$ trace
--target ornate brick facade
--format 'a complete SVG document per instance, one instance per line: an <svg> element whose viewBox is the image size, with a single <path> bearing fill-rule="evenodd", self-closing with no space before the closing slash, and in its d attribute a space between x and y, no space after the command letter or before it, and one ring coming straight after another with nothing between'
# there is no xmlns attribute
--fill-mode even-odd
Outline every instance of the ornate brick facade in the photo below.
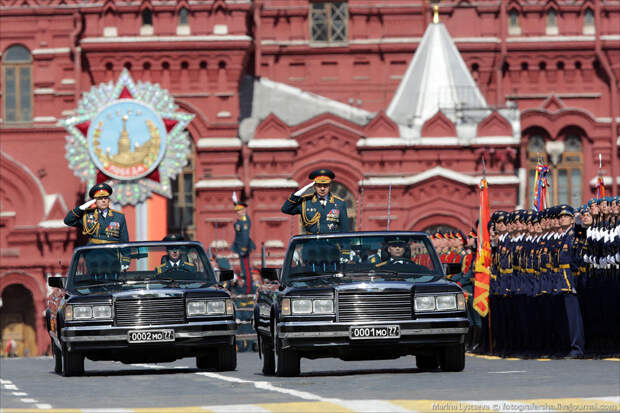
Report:
<svg viewBox="0 0 620 413"><path fill-rule="evenodd" d="M529 205L528 168L538 155L549 161L555 171L554 200L575 203L592 196L600 152L608 191L618 195L619 151L620 5L612 1L442 1L439 16L468 73L486 103L478 115L454 101L427 117L397 118L395 92L408 79L424 84L409 69L433 18L428 2L420 0L385 0L381 8L365 0L349 0L344 8L334 2L298 0L244 0L164 1L0 0L0 49L2 105L0 109L0 294L10 285L21 285L31 294L35 311L38 350L43 353L49 344L40 315L45 306L45 275L65 272L78 234L61 223L67 209L82 202L86 189L67 167L65 156L65 132L56 121L72 115L82 92L100 83L116 79L123 67L129 68L134 79L157 83L172 93L181 109L196 116L188 128L194 142L194 238L226 255L232 238L233 216L230 192L243 190L249 198L253 240L265 243L271 264L281 260L289 236L299 231L297 219L279 213L283 201L319 165L334 170L357 229L385 228L388 221L388 192L391 183L390 229L422 229L442 225L469 231L478 211L477 185L485 155L492 209L507 209ZM444 91L466 102L472 89ZM25 58L9 51L19 45L28 52ZM13 73L18 73L17 95L9 86L15 84ZM15 119L11 102L20 105ZM1 307L2 314L17 311Z"/></svg>

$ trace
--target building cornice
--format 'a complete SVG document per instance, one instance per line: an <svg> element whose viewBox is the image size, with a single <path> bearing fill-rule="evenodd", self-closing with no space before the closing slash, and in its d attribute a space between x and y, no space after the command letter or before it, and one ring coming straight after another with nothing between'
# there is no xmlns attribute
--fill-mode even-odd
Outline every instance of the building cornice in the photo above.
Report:
<svg viewBox="0 0 620 413"><path fill-rule="evenodd" d="M377 186L384 187L389 185L398 186L410 186L430 179L436 177L441 177L467 185L478 185L483 177L479 176L474 176L466 174L438 166L417 174L411 175L366 177L358 184L365 187L372 186ZM498 175L485 177L489 185L518 185L520 182L519 177L515 175Z"/></svg>

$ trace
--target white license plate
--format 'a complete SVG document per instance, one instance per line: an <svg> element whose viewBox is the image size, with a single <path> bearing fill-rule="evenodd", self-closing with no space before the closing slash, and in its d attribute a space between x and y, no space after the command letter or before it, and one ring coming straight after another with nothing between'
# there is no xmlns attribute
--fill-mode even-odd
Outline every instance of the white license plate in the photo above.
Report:
<svg viewBox="0 0 620 413"><path fill-rule="evenodd" d="M394 326L354 326L350 327L349 331L349 335L350 339L379 339L400 338L400 326L396 325Z"/></svg>
<svg viewBox="0 0 620 413"><path fill-rule="evenodd" d="M175 335L173 329L165 329L161 330L146 330L128 331L128 343L138 343L161 342L170 342L175 341Z"/></svg>

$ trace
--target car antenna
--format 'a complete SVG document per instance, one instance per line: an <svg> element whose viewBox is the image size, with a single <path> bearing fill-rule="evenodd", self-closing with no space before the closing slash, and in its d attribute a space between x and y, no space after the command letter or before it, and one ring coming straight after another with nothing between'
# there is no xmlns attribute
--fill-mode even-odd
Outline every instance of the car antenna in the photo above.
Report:
<svg viewBox="0 0 620 413"><path fill-rule="evenodd" d="M392 185L391 181L389 185L388 198L388 202L387 221L387 231L389 231L390 227L390 222L391 218L390 214L391 208L391 193Z"/></svg>

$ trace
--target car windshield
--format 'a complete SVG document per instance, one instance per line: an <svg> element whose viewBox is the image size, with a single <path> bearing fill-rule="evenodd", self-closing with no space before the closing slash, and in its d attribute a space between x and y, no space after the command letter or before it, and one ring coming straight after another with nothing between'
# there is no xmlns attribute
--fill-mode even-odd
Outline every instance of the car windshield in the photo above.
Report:
<svg viewBox="0 0 620 413"><path fill-rule="evenodd" d="M195 244L182 244L178 243L171 245L160 244L154 245L126 246L115 248L108 245L97 248L82 249L74 254L68 278L67 288L77 290L86 293L98 289L136 289L187 286L193 284L214 284L216 280L203 249Z"/></svg>
<svg viewBox="0 0 620 413"><path fill-rule="evenodd" d="M324 277L332 274L339 277L354 276L358 277L385 276L438 275L442 274L435 252L427 237L420 234L386 234L384 235L352 235L337 237L299 239L293 240L287 254L283 269L287 279L292 280L311 277Z"/></svg>

